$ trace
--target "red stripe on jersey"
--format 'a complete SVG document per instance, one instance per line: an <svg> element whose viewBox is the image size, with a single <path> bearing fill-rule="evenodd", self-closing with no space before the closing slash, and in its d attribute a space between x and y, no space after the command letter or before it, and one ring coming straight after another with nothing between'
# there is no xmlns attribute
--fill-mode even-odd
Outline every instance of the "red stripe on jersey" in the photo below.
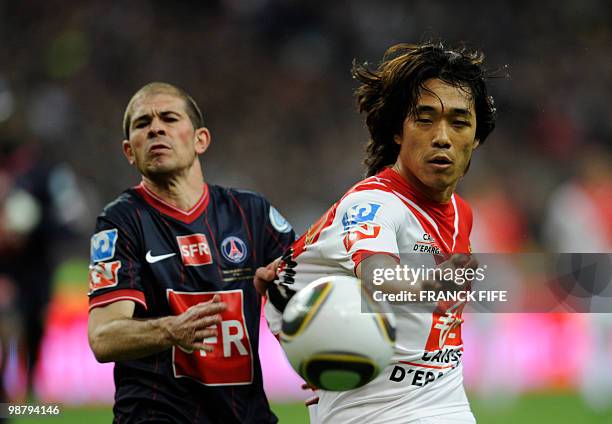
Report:
<svg viewBox="0 0 612 424"><path fill-rule="evenodd" d="M407 202L403 199L400 199L412 213L416 218L419 222L424 230L429 234L435 234L435 237L440 239L440 242L435 243L435 246L440 249L441 253L448 254L450 251L450 247L447 241L445 241L441 233L444 231L437 231L441 229L439 225L437 230L431 223L422 213Z"/></svg>
<svg viewBox="0 0 612 424"><path fill-rule="evenodd" d="M147 310L147 306L145 298L144 293L138 290L132 289L121 289L113 291L94 297L89 299L89 310L92 310L94 308L103 306L122 300L130 300L140 304Z"/></svg>
<svg viewBox="0 0 612 424"><path fill-rule="evenodd" d="M297 258L308 246L316 242L323 230L331 225L335 216L337 207L340 202L337 202L322 216L297 240L293 244L293 258Z"/></svg>
<svg viewBox="0 0 612 424"><path fill-rule="evenodd" d="M337 208L343 199L352 193L359 191L378 189L389 192L393 192L380 182L380 178L373 176L361 181L349 189L340 200L331 206L326 213L321 216L302 236L293 243L293 252L292 256L294 259L298 258L301 253L306 250L308 245L315 243L319 238L321 232L333 223L336 213ZM281 268L279 271L283 270L281 264Z"/></svg>
<svg viewBox="0 0 612 424"><path fill-rule="evenodd" d="M473 216L471 208L467 202L459 196L455 194L456 205L459 217L459 229L454 251L454 253L471 253L471 247L469 238L472 230L473 222Z"/></svg>
<svg viewBox="0 0 612 424"><path fill-rule="evenodd" d="M196 220L207 208L209 201L209 192L207 184L204 184L203 192L200 198L192 208L187 211L185 211L170 204L147 188L142 181L138 186L134 187L136 190L147 203L162 213L187 224L189 224Z"/></svg>
<svg viewBox="0 0 612 424"><path fill-rule="evenodd" d="M242 220L246 231L250 246L254 246L255 244L253 241L253 239L250 227L249 222L246 217L246 215L242 207L234 195L229 190L228 193L234 203L238 209L241 215ZM251 256L254 263L257 263L256 249L251 249ZM213 234L211 231L211 236ZM210 231L210 225L209 228Z"/></svg>
<svg viewBox="0 0 612 424"><path fill-rule="evenodd" d="M345 197L354 192L365 190L379 189L390 192L392 191L379 183L377 185L378 177L371 177L358 183L346 192L343 197L329 208L327 212L320 217L300 238L293 243L293 259L298 258L301 253L310 245L317 241L322 231L328 227L333 223L336 213L337 207ZM368 183L374 183L371 185Z"/></svg>

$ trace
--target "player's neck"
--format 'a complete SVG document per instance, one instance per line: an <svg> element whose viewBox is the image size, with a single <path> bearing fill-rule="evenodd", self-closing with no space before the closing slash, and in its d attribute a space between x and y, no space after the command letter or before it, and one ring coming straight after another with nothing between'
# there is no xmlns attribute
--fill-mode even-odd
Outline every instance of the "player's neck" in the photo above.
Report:
<svg viewBox="0 0 612 424"><path fill-rule="evenodd" d="M400 166L395 165L393 168L402 178L408 182L408 184L422 196L427 199L436 203L445 204L449 202L455 190L457 184L439 189L425 185L415 176L409 172L405 172L403 168Z"/></svg>
<svg viewBox="0 0 612 424"><path fill-rule="evenodd" d="M159 178L143 176L143 185L150 191L171 205L181 210L188 211L200 200L204 191L204 181L200 165L197 162L197 166L192 167L184 174L167 177Z"/></svg>

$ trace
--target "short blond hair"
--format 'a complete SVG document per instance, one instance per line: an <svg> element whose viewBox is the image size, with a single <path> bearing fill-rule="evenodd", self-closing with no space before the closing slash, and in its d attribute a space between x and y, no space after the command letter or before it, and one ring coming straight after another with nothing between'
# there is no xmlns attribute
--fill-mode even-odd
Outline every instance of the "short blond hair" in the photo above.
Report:
<svg viewBox="0 0 612 424"><path fill-rule="evenodd" d="M124 113L123 124L124 136L129 140L130 128L133 112L135 102L145 96L157 94L168 94L182 99L185 104L185 110L191 121L194 129L200 128L204 126L201 110L193 98L182 89L169 83L161 82L151 82L139 89L131 98Z"/></svg>

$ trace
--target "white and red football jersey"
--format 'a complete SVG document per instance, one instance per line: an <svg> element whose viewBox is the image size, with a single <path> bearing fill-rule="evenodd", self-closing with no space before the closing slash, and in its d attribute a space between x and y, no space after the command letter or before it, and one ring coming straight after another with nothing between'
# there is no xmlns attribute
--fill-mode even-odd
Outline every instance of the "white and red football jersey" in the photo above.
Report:
<svg viewBox="0 0 612 424"><path fill-rule="evenodd" d="M285 255L279 269L280 291L285 287L297 291L315 279L328 275L355 275L355 270L361 261L372 254L388 254L398 258L400 265L434 267L441 255L470 252L469 236L472 225L472 213L466 202L454 193L447 204L432 202L419 193L397 172L389 168L374 176L366 179L353 187L316 222L309 230L293 243L291 250ZM393 361L374 381L358 389L344 392L318 392L320 399L312 417L314 422L371 423L404 422L424 417L457 413L469 413L470 409L463 387L461 359L463 348L461 333L463 303L438 305L443 312L422 313L407 305L404 311L396 311L397 339ZM273 332L280 333L281 313L271 302L266 302L266 315Z"/></svg>

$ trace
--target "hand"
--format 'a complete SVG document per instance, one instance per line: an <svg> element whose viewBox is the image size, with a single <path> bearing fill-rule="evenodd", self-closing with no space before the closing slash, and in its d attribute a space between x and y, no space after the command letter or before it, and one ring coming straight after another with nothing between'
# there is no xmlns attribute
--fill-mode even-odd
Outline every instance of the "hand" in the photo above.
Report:
<svg viewBox="0 0 612 424"><path fill-rule="evenodd" d="M220 312L224 311L227 307L226 303L222 303L219 295L215 295L210 301L202 302L192 306L180 315L168 317L166 325L166 330L173 345L176 345L187 351L199 350L212 351L213 347L202 342L205 338L217 335L217 329L216 325L221 322Z"/></svg>
<svg viewBox="0 0 612 424"><path fill-rule="evenodd" d="M452 254L447 260L439 264L438 267L444 271L448 269L452 270L454 275L456 269L471 269L475 270L479 265L475 256L470 254ZM469 284L472 279L467 277L463 283L449 280L437 280L433 282L428 282L433 286L428 289L440 290L443 289L460 289L462 290L469 289Z"/></svg>
<svg viewBox="0 0 612 424"><path fill-rule="evenodd" d="M460 268L469 268L476 269L478 266L478 262L474 254L468 254L461 253L457 254L452 254L449 259L439 265L442 267L452 267L453 269Z"/></svg>
<svg viewBox="0 0 612 424"><path fill-rule="evenodd" d="M279 258L269 264L265 267L259 267L256 271L254 279L254 284L256 289L260 295L265 296L269 285L273 282L277 275L276 271L281 258Z"/></svg>

